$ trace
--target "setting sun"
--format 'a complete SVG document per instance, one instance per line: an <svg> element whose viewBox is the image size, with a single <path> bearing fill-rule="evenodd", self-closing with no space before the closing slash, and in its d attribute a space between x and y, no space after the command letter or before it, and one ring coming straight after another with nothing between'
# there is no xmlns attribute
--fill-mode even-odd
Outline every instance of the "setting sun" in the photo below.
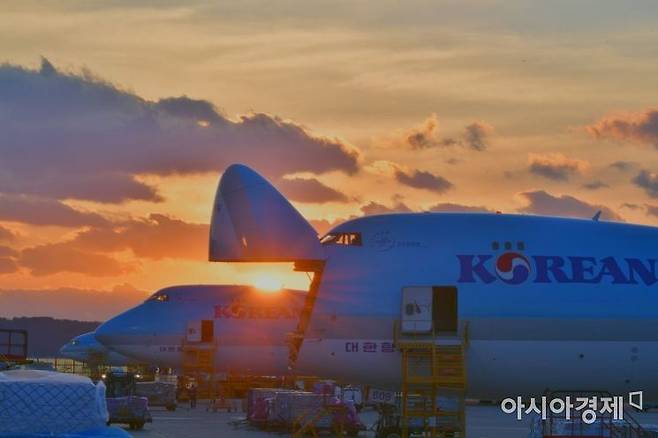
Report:
<svg viewBox="0 0 658 438"><path fill-rule="evenodd" d="M283 285L280 279L269 274L260 274L253 279L253 285L259 289L269 292L274 292L282 289Z"/></svg>

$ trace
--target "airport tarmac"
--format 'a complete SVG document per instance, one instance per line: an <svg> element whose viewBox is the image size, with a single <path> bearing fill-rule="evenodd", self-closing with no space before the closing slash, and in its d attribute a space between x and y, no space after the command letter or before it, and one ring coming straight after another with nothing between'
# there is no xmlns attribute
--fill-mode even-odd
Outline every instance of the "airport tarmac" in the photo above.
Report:
<svg viewBox="0 0 658 438"><path fill-rule="evenodd" d="M131 431L126 426L125 430L137 438L194 438L217 437L254 438L282 437L291 435L282 433L265 432L246 425L236 427L232 423L245 417L239 414L222 412L213 413L206 411L205 406L202 401L196 409L190 409L186 406L181 406L174 412L169 412L162 408L152 408L153 423L145 425L144 429L140 431ZM519 421L513 416L507 415L501 412L499 406L490 406L476 405L467 407L467 429L469 438L528 438L529 424L527 419ZM643 425L651 427L658 427L658 411L653 411L648 413L636 414L635 418ZM374 411L366 410L361 415L362 420L368 427L375 422L377 415ZM374 431L360 432L360 437L375 437ZM332 436L327 433L322 436Z"/></svg>
<svg viewBox="0 0 658 438"><path fill-rule="evenodd" d="M223 412L214 413L206 411L205 406L202 401L196 409L190 409L186 406L181 406L173 413L161 408L152 408L153 423L145 425L144 430L134 431L124 428L136 438L194 438L217 437L256 438L278 437L289 436L289 434L265 432L246 425L235 427L231 422L244 418L244 414L227 413ZM498 406L468 406L467 411L467 430L470 438L527 438L529 429L527 421L518 421L513 417L502 413ZM362 420L368 427L375 422L377 415L374 411L366 410L360 415ZM362 432L359 437L375 437L374 432ZM649 414L654 416L658 424L658 414Z"/></svg>

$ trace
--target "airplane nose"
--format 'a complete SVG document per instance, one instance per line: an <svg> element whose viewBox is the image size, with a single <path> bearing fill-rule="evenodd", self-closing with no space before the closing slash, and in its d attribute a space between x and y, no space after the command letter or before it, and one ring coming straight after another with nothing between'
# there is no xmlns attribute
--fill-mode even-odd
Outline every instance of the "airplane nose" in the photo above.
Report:
<svg viewBox="0 0 658 438"><path fill-rule="evenodd" d="M96 340L107 347L111 347L122 344L129 344L134 342L134 337L140 335L144 334L145 328L140 321L140 306L122 313L110 319L102 324L96 329L95 334Z"/></svg>
<svg viewBox="0 0 658 438"><path fill-rule="evenodd" d="M110 346L117 341L116 336L118 332L119 323L116 321L119 317L114 317L103 323L96 329L95 334L96 339L102 344L106 346Z"/></svg>
<svg viewBox="0 0 658 438"><path fill-rule="evenodd" d="M120 314L110 319L98 327L95 332L95 337L98 342L111 349L123 354L134 353L142 347L150 345L156 336L168 335L170 328L162 321L171 321L175 313L176 308L164 309L151 303L145 303Z"/></svg>

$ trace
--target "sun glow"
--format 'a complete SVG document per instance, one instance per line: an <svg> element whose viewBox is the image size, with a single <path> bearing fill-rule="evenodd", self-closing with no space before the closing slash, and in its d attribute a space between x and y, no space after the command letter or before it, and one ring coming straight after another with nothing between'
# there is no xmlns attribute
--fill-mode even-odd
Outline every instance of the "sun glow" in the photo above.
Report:
<svg viewBox="0 0 658 438"><path fill-rule="evenodd" d="M254 286L259 289L268 292L273 292L278 291L282 289L283 285L282 281L278 278L269 274L260 274L254 278L253 283Z"/></svg>

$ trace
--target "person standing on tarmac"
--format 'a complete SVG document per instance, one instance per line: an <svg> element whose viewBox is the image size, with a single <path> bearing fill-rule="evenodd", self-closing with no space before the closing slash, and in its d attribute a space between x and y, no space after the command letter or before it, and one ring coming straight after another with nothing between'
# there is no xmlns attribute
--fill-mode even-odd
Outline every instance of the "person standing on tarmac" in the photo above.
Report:
<svg viewBox="0 0 658 438"><path fill-rule="evenodd" d="M192 409L196 408L197 400L197 389L196 384L192 383L188 389L188 394L190 402L190 408Z"/></svg>

